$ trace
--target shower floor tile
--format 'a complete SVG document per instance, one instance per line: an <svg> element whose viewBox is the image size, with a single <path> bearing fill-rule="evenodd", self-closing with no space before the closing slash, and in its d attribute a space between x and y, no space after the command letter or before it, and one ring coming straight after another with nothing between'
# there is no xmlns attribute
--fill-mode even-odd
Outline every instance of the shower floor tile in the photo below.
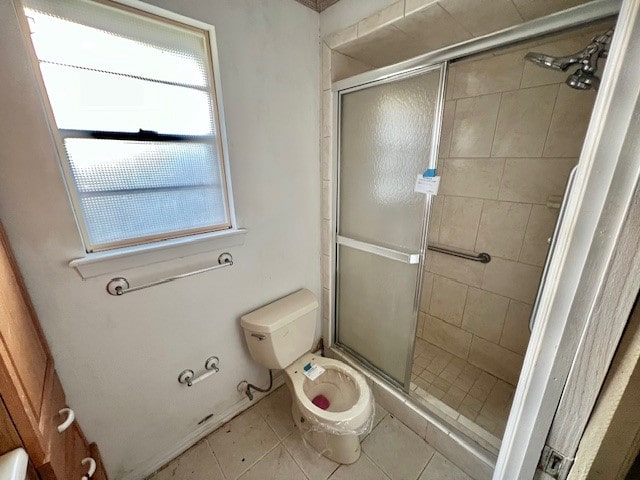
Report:
<svg viewBox="0 0 640 480"><path fill-rule="evenodd" d="M504 432L515 390L514 386L422 339L417 338L412 369L411 384L411 395L431 408L438 408L440 412L455 420L459 419L460 415L466 417L466 425L470 421L490 435L484 436L493 445L497 445Z"/></svg>
<svg viewBox="0 0 640 480"><path fill-rule="evenodd" d="M393 480L402 478L412 480L441 479L472 480L442 454L382 408L376 407L376 417L373 429L363 441L363 451L359 460L351 465L340 465L327 459L305 444L297 429L292 429L284 413L291 410L288 392L284 386L279 388L252 407L219 428L151 476L146 480L237 480L263 479L302 480ZM221 437L227 437L235 431L241 432L243 438L235 438L224 444L217 441Z"/></svg>

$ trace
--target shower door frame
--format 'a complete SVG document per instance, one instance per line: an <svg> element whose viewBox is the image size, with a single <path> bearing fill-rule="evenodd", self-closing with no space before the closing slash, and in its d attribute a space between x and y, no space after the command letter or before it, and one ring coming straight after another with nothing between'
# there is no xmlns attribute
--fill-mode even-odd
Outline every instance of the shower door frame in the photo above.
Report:
<svg viewBox="0 0 640 480"><path fill-rule="evenodd" d="M564 419L553 419L570 370L577 355L585 346L577 341L566 345L567 350L559 350L560 335L571 330L571 319L574 323L581 321L569 318L570 298L563 298L559 282L563 280L576 290L580 279L575 265L565 265L576 219L595 207L603 209L607 199L601 198L583 208L577 198L595 173L593 166L594 157L599 153L598 161L603 162L604 153L595 151L603 138L601 115L610 114L611 127L629 126L628 105L618 111L605 110L612 105L601 98L606 91L610 103L614 87L624 91L624 82L617 79L605 77L593 112L593 116L581 156L573 190L568 195L570 199L565 220L558 226L558 248L549 268L553 269L550 284L538 287L542 290L539 301L546 307L537 310L536 323L525 359L513 404L494 473L493 480L511 480L515 478L531 478L538 462L550 426L571 421ZM437 63L455 60L490 50L616 16L622 11L629 17L618 17L609 61L604 71L611 70L610 64L619 56L621 30L627 42L631 31L640 27L640 0L625 0L621 10L622 0L596 0L554 14L416 57L392 66L376 69L332 84L333 130L332 158L336 159L338 154L339 98L342 90L377 81ZM332 218L332 244L333 273L330 279L329 302L329 319L325 331L328 348L335 348L336 270L336 210ZM565 315L550 322L550 306L564 303ZM602 217L614 222L624 220L618 212L604 212ZM609 134L614 144L623 142L626 131ZM576 241L576 255L586 255L588 248ZM640 84L640 72L634 71L629 75L633 80L630 85ZM604 347L610 338L593 338L591 343ZM606 272L598 272L598 276L591 281L601 287ZM612 234L606 246L613 248L619 237ZM611 168L601 182L611 181L615 174ZM624 199L623 207L630 205L634 199L629 193ZM595 231L598 219L588 219L589 228ZM338 192L336 182L333 182L334 207ZM640 156L631 166L640 170ZM337 178L337 162L334 163L333 179ZM539 357L546 348L548 359ZM581 259L585 267L589 261L588 256ZM617 318L616 324L623 327L625 322ZM587 155L591 163L585 166ZM553 329L548 329L551 323L555 324ZM569 277L561 280L561 274ZM599 385L594 385L597 392Z"/></svg>
<svg viewBox="0 0 640 480"><path fill-rule="evenodd" d="M380 368L374 365L352 349L337 342L339 331L339 323L337 311L337 307L339 300L338 282L339 260L339 245L348 246L355 243L364 244L368 242L355 241L339 235L340 195L340 164L341 96L361 90L399 81L418 76L439 70L438 94L431 136L431 151L426 168L436 169L438 161L438 153L445 99L445 89L447 73L447 61L442 61L402 72L369 82L357 84L337 92L337 103L334 107L336 114L334 136L335 153L334 190L332 198L335 200L334 205L332 232L333 266L333 287L334 297L332 321L335 326L334 334L331 338L331 344L335 344L389 382L399 387L408 394L410 390L411 367L415 343L415 335L411 336L411 343L408 347L407 357L405 365L405 376L402 384L393 378ZM414 332L417 325L423 278L423 272L428 240L427 233L432 203L432 195L424 195L424 202L421 229L420 247L417 253L419 257L416 284L413 303L411 328ZM357 249L393 260L398 260L400 254L404 253L370 245L373 248L361 247ZM388 254L379 254L380 250L388 250ZM404 254L413 257L415 254Z"/></svg>

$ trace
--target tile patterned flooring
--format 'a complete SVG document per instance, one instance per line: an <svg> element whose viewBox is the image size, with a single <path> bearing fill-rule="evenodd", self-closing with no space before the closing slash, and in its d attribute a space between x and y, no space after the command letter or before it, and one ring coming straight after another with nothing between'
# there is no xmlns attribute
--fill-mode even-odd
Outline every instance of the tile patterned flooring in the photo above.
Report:
<svg viewBox="0 0 640 480"><path fill-rule="evenodd" d="M411 380L411 395L415 398L437 408L446 415L459 420L462 415L491 435L485 438L495 445L502 438L513 399L515 387L510 384L422 339L416 338Z"/></svg>
<svg viewBox="0 0 640 480"><path fill-rule="evenodd" d="M340 465L320 455L304 443L293 422L291 415L291 402L288 390L283 386L212 433L150 477L148 480L242 480L258 479L281 480L446 480L472 480L466 474L407 427L380 407L376 405L376 416L373 430L361 440L363 452L359 460L351 465Z"/></svg>

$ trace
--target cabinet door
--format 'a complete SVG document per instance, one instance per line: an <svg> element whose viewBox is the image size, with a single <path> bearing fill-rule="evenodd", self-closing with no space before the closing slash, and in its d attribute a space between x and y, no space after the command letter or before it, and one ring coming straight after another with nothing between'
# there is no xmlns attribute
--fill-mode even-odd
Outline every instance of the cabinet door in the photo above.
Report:
<svg viewBox="0 0 640 480"><path fill-rule="evenodd" d="M28 466L26 480L41 480L36 470L30 462Z"/></svg>
<svg viewBox="0 0 640 480"><path fill-rule="evenodd" d="M60 433L57 427L66 420L66 415L60 415L60 410L66 407L65 394L59 379L57 373L53 370L49 387L50 394L44 397L48 399L43 409L42 421L43 423L42 430L49 432L48 447L48 455L44 463L37 468L42 480L61 480L70 478L72 472L67 462L66 454L69 434L71 427Z"/></svg>
<svg viewBox="0 0 640 480"><path fill-rule="evenodd" d="M88 465L82 464L82 460L90 456L89 448L84 436L84 435L77 422L75 422L68 430L69 434L67 438L67 449L66 456L69 474L69 480L81 480L83 475L85 475L88 471Z"/></svg>
<svg viewBox="0 0 640 480"><path fill-rule="evenodd" d="M92 480L109 480L105 469L96 443L93 443L89 446L90 450L90 454L92 458L96 461L97 465L96 473L92 478Z"/></svg>
<svg viewBox="0 0 640 480"><path fill-rule="evenodd" d="M34 312L3 232L0 227L0 393L12 418L18 429L31 459L35 465L40 465L46 460L48 433L42 431L41 417L45 392L46 371L52 371L52 361Z"/></svg>

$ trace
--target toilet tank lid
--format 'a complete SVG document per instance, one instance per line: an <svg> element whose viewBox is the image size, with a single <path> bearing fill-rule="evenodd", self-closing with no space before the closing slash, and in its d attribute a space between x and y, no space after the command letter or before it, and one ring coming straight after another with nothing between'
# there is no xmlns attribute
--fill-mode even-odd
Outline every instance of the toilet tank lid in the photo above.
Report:
<svg viewBox="0 0 640 480"><path fill-rule="evenodd" d="M301 316L318 308L318 303L314 294L307 289L301 289L294 293L273 302L249 313L241 317L241 327L252 332L263 333L271 333L295 320Z"/></svg>

